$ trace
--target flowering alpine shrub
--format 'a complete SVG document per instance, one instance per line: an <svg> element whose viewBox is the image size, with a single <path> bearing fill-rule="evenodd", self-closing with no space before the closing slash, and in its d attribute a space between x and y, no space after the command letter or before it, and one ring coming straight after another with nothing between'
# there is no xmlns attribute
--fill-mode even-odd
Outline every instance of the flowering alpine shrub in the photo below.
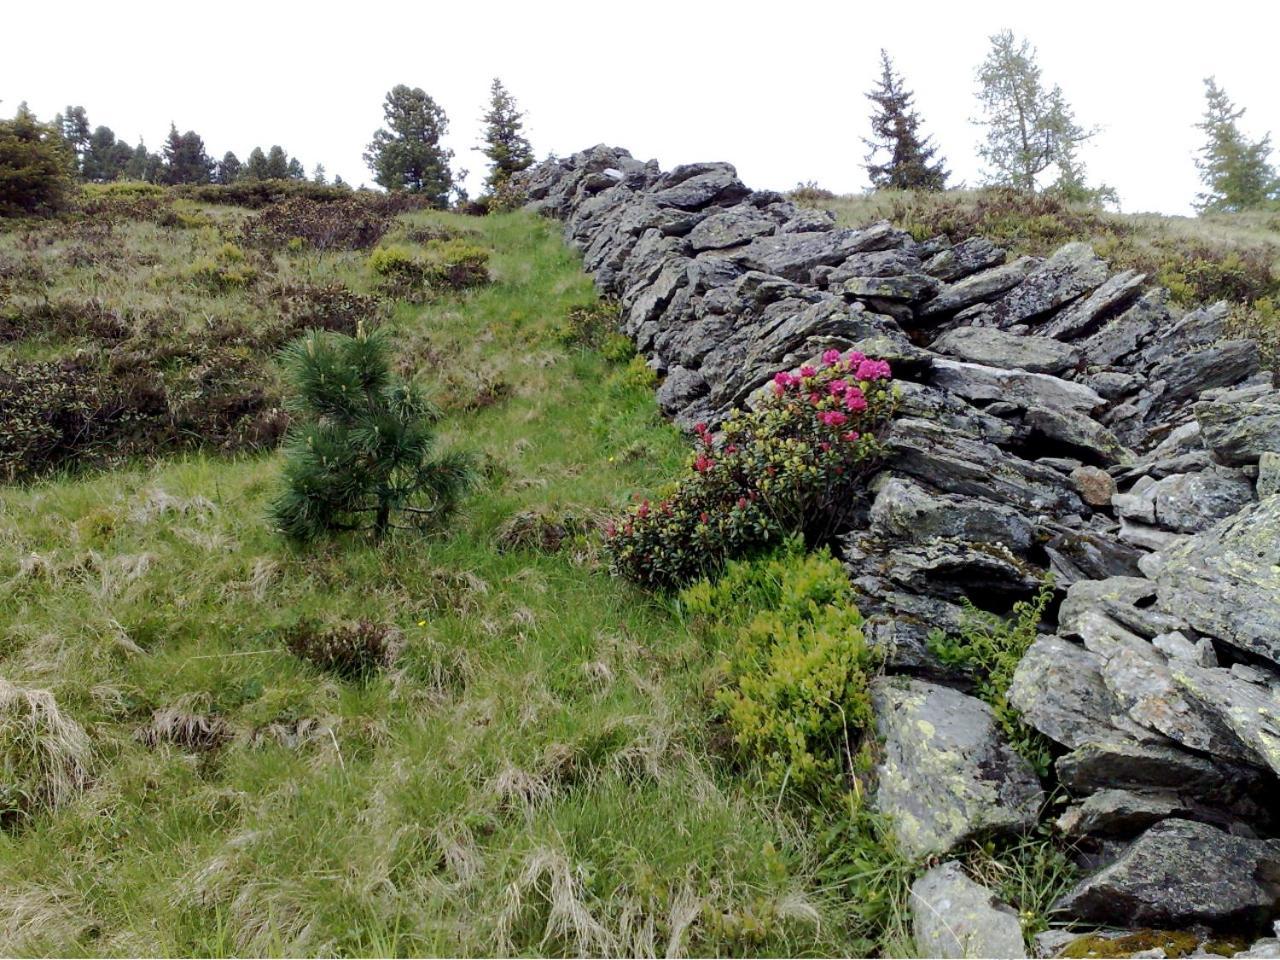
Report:
<svg viewBox="0 0 1280 960"><path fill-rule="evenodd" d="M737 412L726 421L717 439L704 423L696 425L697 445L689 460L690 473L678 485L673 495L658 502L642 501L605 529L614 572L646 586L664 588L681 585L720 568L727 558L798 533L811 543L822 542L845 523L866 475L880 453L879 439L891 415L894 399L889 363L854 352L826 351L819 366L778 373L763 401L750 413Z"/></svg>

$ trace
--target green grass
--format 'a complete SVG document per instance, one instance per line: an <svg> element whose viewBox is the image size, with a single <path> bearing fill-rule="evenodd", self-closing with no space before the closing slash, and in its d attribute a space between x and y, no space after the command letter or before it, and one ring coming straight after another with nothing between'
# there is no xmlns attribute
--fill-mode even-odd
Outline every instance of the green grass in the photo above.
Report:
<svg viewBox="0 0 1280 960"><path fill-rule="evenodd" d="M472 221L416 213L409 220L453 223L493 249L493 284L462 297L395 306L387 323L402 367L463 396L474 383L501 384L494 402L452 403L441 439L480 456L488 478L451 529L434 538L350 539L295 552L269 530L264 516L279 475L278 455L232 458L195 454L0 491L0 673L13 682L52 690L62 712L86 728L92 743L88 786L73 801L0 832L0 954L529 954L666 952L839 953L845 944L839 896L816 886L814 853L795 823L709 749L707 685L716 660L663 604L608 577L589 541L556 555L494 549L501 523L522 510L610 511L676 473L686 445L659 416L651 393L598 355L554 337L568 309L593 302L590 284L550 223L514 214ZM396 625L405 645L396 668L364 684L338 681L284 652L281 630L303 617L329 621L363 618ZM232 738L212 751L137 737L165 707L186 718L218 718ZM193 252L141 223L128 225L129 253L151 250L160 274ZM361 276L360 255L296 257L285 270ZM154 295L146 273L112 279L118 298ZM78 290L78 277L57 276L54 282Z"/></svg>

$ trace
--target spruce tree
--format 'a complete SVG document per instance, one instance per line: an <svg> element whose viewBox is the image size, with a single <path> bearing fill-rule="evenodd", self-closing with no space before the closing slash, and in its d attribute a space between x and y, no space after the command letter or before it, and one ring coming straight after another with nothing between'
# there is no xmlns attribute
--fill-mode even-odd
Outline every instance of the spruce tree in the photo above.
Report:
<svg viewBox="0 0 1280 960"><path fill-rule="evenodd" d="M288 179L301 181L306 179L306 173L303 164L295 157L289 159L287 166L287 175Z"/></svg>
<svg viewBox="0 0 1280 960"><path fill-rule="evenodd" d="M1206 135L1206 142L1195 162L1207 191L1197 196L1196 205L1201 212L1237 211L1257 207L1277 196L1280 190L1276 172L1269 164L1268 160L1271 149L1269 133L1257 141L1250 141L1239 129L1236 122L1244 115L1246 109L1235 107L1213 76L1204 79L1206 103L1204 118L1197 126Z"/></svg>
<svg viewBox="0 0 1280 960"><path fill-rule="evenodd" d="M227 151L221 161L218 162L215 174L215 182L224 185L232 184L240 177L242 170L242 165L235 153L231 151Z"/></svg>
<svg viewBox="0 0 1280 960"><path fill-rule="evenodd" d="M485 124L484 145L480 148L492 165L485 181L486 190L492 192L508 181L512 175L529 167L533 161L533 153L529 141L523 134L523 114L518 110L516 100L507 90L499 78L494 78L491 85L490 105L482 120Z"/></svg>
<svg viewBox="0 0 1280 960"><path fill-rule="evenodd" d="M268 178L268 163L266 155L260 147L255 147L251 152L243 168L242 173L243 178L249 180L262 180Z"/></svg>
<svg viewBox="0 0 1280 960"><path fill-rule="evenodd" d="M931 137L920 138L920 118L911 105L915 95L905 88L901 75L896 73L887 52L881 49L881 75L876 87L865 95L876 107L870 118L872 137L863 141L870 148L866 158L866 167L870 181L875 189L912 189L930 191L943 191L948 174L943 157L935 159L937 148L930 143ZM885 155L884 162L876 162L881 155Z"/></svg>
<svg viewBox="0 0 1280 960"><path fill-rule="evenodd" d="M113 131L108 127L100 125L94 129L81 161L81 174L85 180L93 182L106 182L117 178L121 171L117 166L118 153L116 149L118 145Z"/></svg>
<svg viewBox="0 0 1280 960"><path fill-rule="evenodd" d="M145 180L150 156L144 142L140 139L124 169L124 176L132 180Z"/></svg>
<svg viewBox="0 0 1280 960"><path fill-rule="evenodd" d="M332 532L368 530L378 537L392 529L428 527L443 520L472 480L469 460L458 453L433 456L435 414L415 386L397 379L390 370L387 342L378 334L366 331L361 323L354 337L314 329L285 349L282 361L296 419L285 446L284 489L271 509L275 526L292 540L310 541Z"/></svg>
<svg viewBox="0 0 1280 960"><path fill-rule="evenodd" d="M323 164L317 163L314 168L312 178L312 182L319 185L325 185L327 182L326 172Z"/></svg>
<svg viewBox="0 0 1280 960"><path fill-rule="evenodd" d="M40 123L24 102L19 105L15 119L0 122L0 217L42 215L54 213L66 206L71 194L75 171L73 150L63 137L59 126Z"/></svg>
<svg viewBox="0 0 1280 960"><path fill-rule="evenodd" d="M428 196L437 207L445 207L454 184L450 167L453 151L442 146L441 141L448 128L448 120L444 110L420 88L410 88L402 84L394 87L386 96L383 107L385 126L375 132L364 156L376 182L390 191L403 190Z"/></svg>
<svg viewBox="0 0 1280 960"><path fill-rule="evenodd" d="M163 149L163 170L161 176L166 184L208 183L212 176L215 164L207 154L202 138L192 130L180 135L173 123Z"/></svg>
<svg viewBox="0 0 1280 960"><path fill-rule="evenodd" d="M58 128L64 141L75 156L77 172L81 169L85 155L89 147L91 136L89 121L84 107L67 105L64 113L55 115L54 123Z"/></svg>
<svg viewBox="0 0 1280 960"><path fill-rule="evenodd" d="M267 153L265 179L287 179L289 175L289 162L287 152L279 145L273 145Z"/></svg>

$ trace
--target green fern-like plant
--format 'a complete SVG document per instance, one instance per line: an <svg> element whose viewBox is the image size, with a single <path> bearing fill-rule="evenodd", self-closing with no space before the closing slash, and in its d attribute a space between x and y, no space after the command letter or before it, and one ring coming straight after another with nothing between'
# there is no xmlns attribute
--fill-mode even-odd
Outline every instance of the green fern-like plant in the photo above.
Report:
<svg viewBox="0 0 1280 960"><path fill-rule="evenodd" d="M391 374L385 338L359 325L354 337L313 329L283 351L282 362L295 419L285 447L284 488L272 506L271 515L276 527L290 539L307 542L333 532L367 530L379 537L394 528L426 528L444 519L473 479L469 458L454 452L435 457L434 412L418 389Z"/></svg>

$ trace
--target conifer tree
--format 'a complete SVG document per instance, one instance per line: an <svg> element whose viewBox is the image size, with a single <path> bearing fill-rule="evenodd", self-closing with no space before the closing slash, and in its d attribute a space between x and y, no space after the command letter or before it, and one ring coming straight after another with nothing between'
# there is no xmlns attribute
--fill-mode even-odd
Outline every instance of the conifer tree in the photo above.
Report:
<svg viewBox="0 0 1280 960"><path fill-rule="evenodd" d="M150 155L144 142L140 139L124 169L124 176L132 180L142 180L146 178Z"/></svg>
<svg viewBox="0 0 1280 960"><path fill-rule="evenodd" d="M65 206L71 191L75 170L72 150L63 137L60 126L40 123L24 101L19 106L14 120L0 122L0 217L42 215L54 213Z"/></svg>
<svg viewBox="0 0 1280 960"><path fill-rule="evenodd" d="M453 177L450 168L453 151L443 146L440 141L448 129L448 120L444 110L423 90L400 84L387 93L383 106L385 126L376 131L364 157L377 183L391 191L403 190L427 195L437 207L446 207L453 185Z"/></svg>
<svg viewBox="0 0 1280 960"><path fill-rule="evenodd" d="M323 164L317 163L314 168L312 178L312 182L319 185L325 185L327 182L326 172Z"/></svg>
<svg viewBox="0 0 1280 960"><path fill-rule="evenodd" d="M162 179L169 184L206 183L210 181L215 165L206 153L203 139L193 131L179 134L175 125L171 124L171 129L163 149L163 164Z"/></svg>
<svg viewBox="0 0 1280 960"><path fill-rule="evenodd" d="M91 136L89 121L84 107L67 105L64 112L55 116L54 124L59 130L64 141L75 156L77 172L81 168L84 157L89 147Z"/></svg>
<svg viewBox="0 0 1280 960"><path fill-rule="evenodd" d="M268 179L268 164L266 155L260 147L254 147L248 157L241 174L245 179L254 180Z"/></svg>
<svg viewBox="0 0 1280 960"><path fill-rule="evenodd" d="M306 180L306 173L303 164L295 157L289 159L287 166L287 173L288 179L297 180Z"/></svg>
<svg viewBox="0 0 1280 960"><path fill-rule="evenodd" d="M332 532L368 530L379 536L394 528L424 528L443 520L472 480L469 459L456 453L433 456L435 415L417 388L391 374L386 340L360 325L354 337L314 329L286 348L282 360L297 419L285 446L284 489L271 510L276 527L292 540L310 541Z"/></svg>
<svg viewBox="0 0 1280 960"><path fill-rule="evenodd" d="M287 179L289 175L289 162L287 152L279 145L273 145L267 153L265 179Z"/></svg>
<svg viewBox="0 0 1280 960"><path fill-rule="evenodd" d="M533 161L533 152L529 141L523 134L523 115L518 109L516 100L507 90L499 78L494 78L491 85L491 97L489 107L482 119L486 126L482 152L491 162L491 169L485 181L486 190L492 192L510 179L512 175L529 167Z"/></svg>
<svg viewBox="0 0 1280 960"><path fill-rule="evenodd" d="M1207 191L1197 196L1196 205L1201 212L1237 211L1257 207L1280 194L1276 171L1268 163L1271 147L1269 133L1257 141L1251 141L1238 129L1237 122L1244 114L1246 109L1235 107L1213 76L1204 79L1206 103L1204 118L1197 126L1206 135L1206 142L1195 162Z"/></svg>
<svg viewBox="0 0 1280 960"><path fill-rule="evenodd" d="M943 157L935 159L937 148L930 143L931 137L920 138L920 118L911 105L915 95L905 88L902 76L895 72L887 51L881 49L882 72L875 89L865 94L876 107L870 119L873 138L863 140L870 149L866 158L866 168L872 185L877 189L913 189L931 191L943 191L948 174ZM885 155L883 162L876 162L881 155Z"/></svg>
<svg viewBox="0 0 1280 960"><path fill-rule="evenodd" d="M1084 169L1075 158L1076 148L1095 134L1078 124L1059 87L1049 88L1043 85L1035 49L1025 40L1018 41L1010 30L1004 30L991 37L991 49L977 72L979 87L978 95L985 117L977 122L987 128L986 140L977 150L989 167L986 176L987 182L1031 192L1038 189L1038 175L1056 166L1061 175L1064 162L1075 167L1068 177L1078 177Z"/></svg>
<svg viewBox="0 0 1280 960"><path fill-rule="evenodd" d="M240 177L242 170L242 165L235 153L231 151L227 151L221 161L218 162L215 174L215 181L220 184L225 185L233 183Z"/></svg>

